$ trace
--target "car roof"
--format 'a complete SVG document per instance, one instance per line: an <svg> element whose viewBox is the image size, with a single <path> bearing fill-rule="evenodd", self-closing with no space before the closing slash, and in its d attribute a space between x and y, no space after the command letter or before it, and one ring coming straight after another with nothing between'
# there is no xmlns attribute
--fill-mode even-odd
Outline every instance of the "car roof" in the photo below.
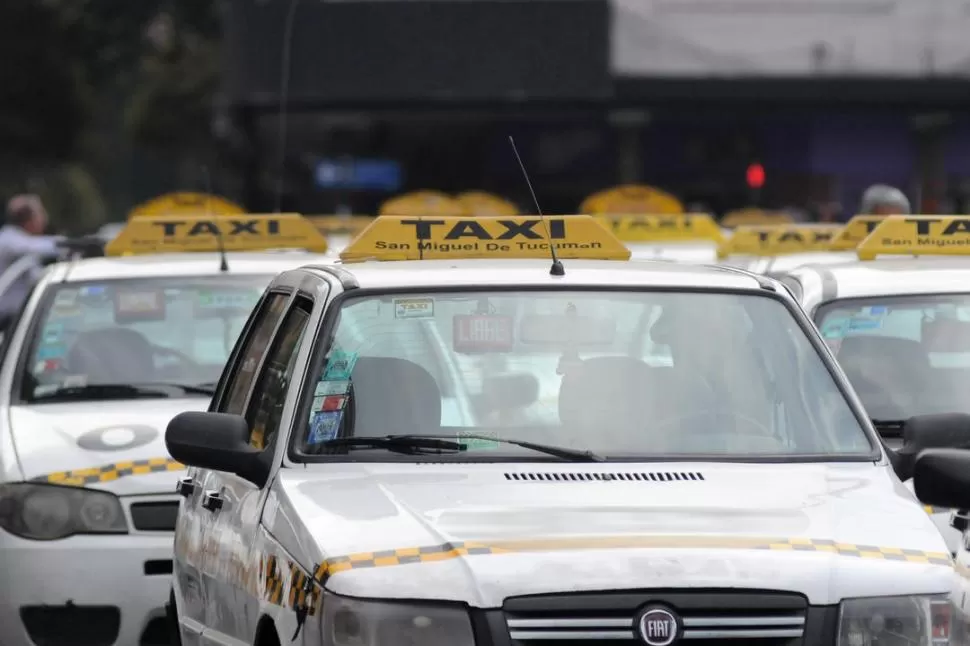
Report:
<svg viewBox="0 0 970 646"><path fill-rule="evenodd" d="M168 276L199 276L220 274L220 253L173 253L91 258L76 261L59 263L51 269L56 280L67 282L127 278L144 278ZM324 255L302 251L281 250L269 252L235 252L226 254L230 275L254 275L277 274L282 271L310 263L324 264L333 261Z"/></svg>
<svg viewBox="0 0 970 646"><path fill-rule="evenodd" d="M831 265L804 265L793 270L788 273L803 282L810 275L829 287L822 292L821 301L829 301L835 298L853 298L871 296L885 296L915 294L938 294L960 292L970 292L970 257L942 258L938 256L930 258L883 258L867 261L857 260Z"/></svg>
<svg viewBox="0 0 970 646"><path fill-rule="evenodd" d="M550 276L551 260L470 259L348 263L332 265L352 275L360 288L417 288L489 286L569 286L626 287L649 286L683 288L705 288L757 291L767 279L737 269L710 265L678 264L667 261L636 261L562 260L565 276ZM328 270L309 265L305 270L321 272Z"/></svg>

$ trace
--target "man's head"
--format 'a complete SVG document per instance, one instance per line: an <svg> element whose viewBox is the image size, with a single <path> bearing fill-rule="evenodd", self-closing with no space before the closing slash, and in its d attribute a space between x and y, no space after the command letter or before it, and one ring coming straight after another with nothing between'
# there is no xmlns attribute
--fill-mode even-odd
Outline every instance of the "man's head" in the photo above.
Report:
<svg viewBox="0 0 970 646"><path fill-rule="evenodd" d="M886 185L877 184L868 188L863 195L859 213L867 215L907 215L911 213L911 208L909 200L903 192L893 187Z"/></svg>
<svg viewBox="0 0 970 646"><path fill-rule="evenodd" d="M7 224L16 226L33 235L41 235L47 227L47 214L39 197L32 194L21 194L13 197L7 202L6 219Z"/></svg>

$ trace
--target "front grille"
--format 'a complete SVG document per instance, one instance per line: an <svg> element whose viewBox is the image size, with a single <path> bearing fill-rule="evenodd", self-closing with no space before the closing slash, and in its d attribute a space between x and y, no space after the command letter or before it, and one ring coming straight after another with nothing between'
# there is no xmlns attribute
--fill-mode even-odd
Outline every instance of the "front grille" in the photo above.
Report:
<svg viewBox="0 0 970 646"><path fill-rule="evenodd" d="M180 503L176 501L162 501L131 503L130 512L133 526L136 530L145 531L174 531Z"/></svg>
<svg viewBox="0 0 970 646"><path fill-rule="evenodd" d="M807 601L801 595L760 591L664 591L547 595L508 599L503 609L512 644L520 646L577 646L605 640L611 643L643 643L635 626L643 607L658 605L668 608L682 620L681 639L690 640L691 646L711 646L725 642L736 644L741 640L753 640L760 646L794 646L802 643L806 625Z"/></svg>

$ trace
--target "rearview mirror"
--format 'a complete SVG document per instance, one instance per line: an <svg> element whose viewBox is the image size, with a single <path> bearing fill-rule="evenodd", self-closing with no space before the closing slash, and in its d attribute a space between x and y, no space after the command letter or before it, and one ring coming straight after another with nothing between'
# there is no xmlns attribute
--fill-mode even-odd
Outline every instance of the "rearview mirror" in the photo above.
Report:
<svg viewBox="0 0 970 646"><path fill-rule="evenodd" d="M970 508L970 450L950 449L930 449L923 452L916 458L914 468L914 488L917 498L924 504L946 508L965 509Z"/></svg>
<svg viewBox="0 0 970 646"><path fill-rule="evenodd" d="M903 446L897 450L894 465L900 479L907 480L913 476L913 470L916 457L923 451L929 449L955 449L970 448L970 415L959 413L946 413L915 416L906 421L903 428Z"/></svg>
<svg viewBox="0 0 970 646"><path fill-rule="evenodd" d="M261 487L265 484L269 474L269 460L263 460L263 451L252 446L249 442L251 432L248 424L242 416L222 413L190 411L181 413L172 419L167 426L165 440L168 451L175 460L185 465L235 474Z"/></svg>

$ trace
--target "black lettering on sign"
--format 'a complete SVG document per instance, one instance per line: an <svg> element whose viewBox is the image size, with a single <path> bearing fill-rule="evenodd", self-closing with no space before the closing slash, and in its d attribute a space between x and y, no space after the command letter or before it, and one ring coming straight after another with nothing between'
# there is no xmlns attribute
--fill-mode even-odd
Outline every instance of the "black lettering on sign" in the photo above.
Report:
<svg viewBox="0 0 970 646"><path fill-rule="evenodd" d="M970 233L970 219L955 219L946 226L943 232L943 235L947 236L959 233L967 234Z"/></svg>
<svg viewBox="0 0 970 646"><path fill-rule="evenodd" d="M767 242L772 233L771 231L755 231L759 244L763 244Z"/></svg>
<svg viewBox="0 0 970 646"><path fill-rule="evenodd" d="M690 229L692 226L692 219L688 217L679 218L677 217L660 217L651 219L643 217L630 218L615 220L613 223L615 229L626 227L633 229L639 228L650 229Z"/></svg>
<svg viewBox="0 0 970 646"><path fill-rule="evenodd" d="M863 223L866 229L867 233L872 233L877 226L882 222L877 220L875 221L871 221Z"/></svg>
<svg viewBox="0 0 970 646"><path fill-rule="evenodd" d="M217 235L221 234L229 236L251 235L260 236L259 223L264 223L264 231L262 235L279 235L279 220L267 218L267 219L239 220L225 220L231 230L225 232L215 221L196 221L186 233L187 236L206 235ZM185 221L174 221L172 222L153 222L155 226L162 227L163 236L170 237L180 234L180 227L189 223Z"/></svg>
<svg viewBox="0 0 970 646"><path fill-rule="evenodd" d="M494 237L490 234L480 222L475 220L465 220L457 222L444 236L444 240L452 240L469 237L479 240L505 240L518 238L541 239L545 237L534 229L538 228L542 231L539 219L518 222L510 220L496 220L504 228L504 232ZM400 224L414 227L415 236L418 241L432 239L432 227L446 224L445 220L401 220ZM557 239L565 239L565 220L561 219L548 219L547 224L550 238Z"/></svg>
<svg viewBox="0 0 970 646"><path fill-rule="evenodd" d="M787 231L781 233L778 238L778 243L795 242L804 244L806 242L805 237L801 231ZM836 233L832 231L826 231L822 232L808 232L812 239L812 243L819 243L831 241Z"/></svg>
<svg viewBox="0 0 970 646"><path fill-rule="evenodd" d="M930 235L930 225L942 221L936 217L932 219L924 219L920 220L914 219L910 219L904 220L908 223L915 224L917 231L917 235Z"/></svg>
<svg viewBox="0 0 970 646"><path fill-rule="evenodd" d="M80 448L93 451L117 451L133 449L149 444L159 436L158 431L152 427L134 424L111 426L93 429L78 437L77 443Z"/></svg>

